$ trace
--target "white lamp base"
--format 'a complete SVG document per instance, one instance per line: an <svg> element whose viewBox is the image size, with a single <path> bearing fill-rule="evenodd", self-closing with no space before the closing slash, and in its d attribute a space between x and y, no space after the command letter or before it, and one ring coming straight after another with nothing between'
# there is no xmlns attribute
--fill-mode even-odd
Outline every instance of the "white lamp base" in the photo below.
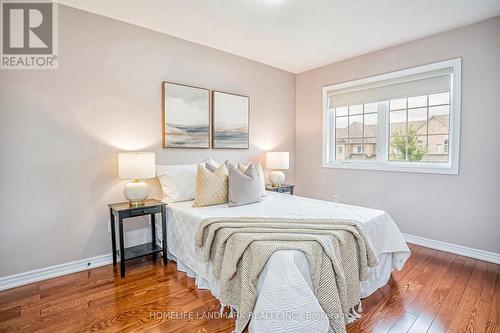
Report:
<svg viewBox="0 0 500 333"><path fill-rule="evenodd" d="M124 191L124 195L126 199L130 201L131 205L139 205L144 203L147 198L149 194L149 187L147 183L135 180L130 182L125 185Z"/></svg>
<svg viewBox="0 0 500 333"><path fill-rule="evenodd" d="M285 179L285 175L282 171L274 170L269 173L269 178L274 188L275 187L279 187L280 185L284 183Z"/></svg>

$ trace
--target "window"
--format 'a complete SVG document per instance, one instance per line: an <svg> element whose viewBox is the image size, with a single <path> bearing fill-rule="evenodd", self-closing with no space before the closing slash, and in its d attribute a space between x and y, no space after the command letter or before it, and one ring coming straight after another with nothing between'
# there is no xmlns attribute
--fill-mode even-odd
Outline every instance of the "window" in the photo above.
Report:
<svg viewBox="0 0 500 333"><path fill-rule="evenodd" d="M323 136L323 167L421 172L453 174L458 174L458 155L460 112L460 82L461 58L446 61L330 86L323 88L324 105Z"/></svg>
<svg viewBox="0 0 500 333"><path fill-rule="evenodd" d="M345 154L338 154L334 157L338 160L355 159L373 159L375 156L375 151L371 146L376 144L377 108L376 102L370 104L352 105L335 109L336 139L336 143L337 149L341 149L345 148ZM363 147L365 152L363 155Z"/></svg>
<svg viewBox="0 0 500 333"><path fill-rule="evenodd" d="M444 162L448 162L448 152L441 148L443 142L448 141L449 129L449 110L450 104L449 100L450 92L446 92L427 95L417 96L389 101L389 116L390 146L388 159L391 161L411 161Z"/></svg>

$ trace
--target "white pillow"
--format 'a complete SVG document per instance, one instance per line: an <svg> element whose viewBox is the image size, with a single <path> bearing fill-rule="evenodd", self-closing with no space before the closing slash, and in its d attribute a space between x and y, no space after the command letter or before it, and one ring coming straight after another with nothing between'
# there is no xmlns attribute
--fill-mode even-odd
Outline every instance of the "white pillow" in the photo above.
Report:
<svg viewBox="0 0 500 333"><path fill-rule="evenodd" d="M162 187L163 199L166 203L171 203L183 201L194 200L195 196L195 184L197 168L198 164L187 164L183 165L156 165L157 175Z"/></svg>
<svg viewBox="0 0 500 333"><path fill-rule="evenodd" d="M209 171L213 172L218 168L220 167L220 164L216 161L210 158L203 162L202 162ZM199 170L198 171L199 173Z"/></svg>
<svg viewBox="0 0 500 333"><path fill-rule="evenodd" d="M211 158L208 159L203 162L211 164L217 168L221 165L220 163L215 160Z"/></svg>

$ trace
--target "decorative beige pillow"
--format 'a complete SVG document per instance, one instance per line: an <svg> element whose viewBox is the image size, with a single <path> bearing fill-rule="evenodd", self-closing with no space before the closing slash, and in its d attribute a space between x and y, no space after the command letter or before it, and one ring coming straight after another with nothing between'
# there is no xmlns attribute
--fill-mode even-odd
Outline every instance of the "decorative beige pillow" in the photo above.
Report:
<svg viewBox="0 0 500 333"><path fill-rule="evenodd" d="M259 176L259 181L261 193L262 196L266 196L265 183L265 178L263 169L260 163L256 163L258 164L254 164L255 167ZM247 169L252 163L253 162L250 162L246 164L238 163L238 169L243 173L245 173Z"/></svg>
<svg viewBox="0 0 500 333"><path fill-rule="evenodd" d="M224 163L221 165L213 172L207 169L205 163L198 164L198 168L196 178L195 201L192 207L199 207L228 203L228 171Z"/></svg>

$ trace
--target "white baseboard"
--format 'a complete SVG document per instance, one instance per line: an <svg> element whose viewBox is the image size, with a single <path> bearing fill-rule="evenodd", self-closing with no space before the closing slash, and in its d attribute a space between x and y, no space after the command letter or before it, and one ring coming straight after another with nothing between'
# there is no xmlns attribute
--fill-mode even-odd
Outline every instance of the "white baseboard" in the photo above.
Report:
<svg viewBox="0 0 500 333"><path fill-rule="evenodd" d="M0 278L0 291L31 283L93 268L106 265L112 263L112 254L108 254L71 262L26 272ZM407 234L403 234L404 239L409 243L473 258L490 262L500 264L500 254L495 253L458 245Z"/></svg>
<svg viewBox="0 0 500 333"><path fill-rule="evenodd" d="M500 264L500 254L477 249L445 242L430 239L418 236L403 234L404 239L409 243L455 254L472 258L494 263L496 264Z"/></svg>
<svg viewBox="0 0 500 333"><path fill-rule="evenodd" d="M110 264L112 264L112 254L98 256L48 267L30 271L13 275L2 277L0 277L0 291L23 285L72 273Z"/></svg>

